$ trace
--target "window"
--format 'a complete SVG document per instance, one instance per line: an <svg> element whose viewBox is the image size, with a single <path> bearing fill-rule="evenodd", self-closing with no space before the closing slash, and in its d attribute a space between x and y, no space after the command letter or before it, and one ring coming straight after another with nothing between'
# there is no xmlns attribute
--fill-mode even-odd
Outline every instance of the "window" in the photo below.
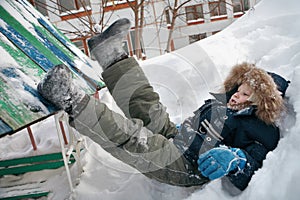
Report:
<svg viewBox="0 0 300 200"><path fill-rule="evenodd" d="M167 9L165 10L166 22L169 26L171 24L170 15L170 11L171 10Z"/></svg>
<svg viewBox="0 0 300 200"><path fill-rule="evenodd" d="M130 36L132 44L131 45L133 50L133 54L136 55L135 39L135 32L136 30L132 31L130 31ZM144 47L142 40L140 38L140 45L141 51L144 55L144 52L145 54Z"/></svg>
<svg viewBox="0 0 300 200"><path fill-rule="evenodd" d="M233 7L234 13L239 12L243 12L249 9L249 5L248 0L233 0Z"/></svg>
<svg viewBox="0 0 300 200"><path fill-rule="evenodd" d="M211 17L226 15L227 15L226 8L226 2L224 1L220 1L216 2L213 2L209 3L209 8Z"/></svg>
<svg viewBox="0 0 300 200"><path fill-rule="evenodd" d="M58 0L59 9L60 13L62 13L72 10L80 10L82 8L90 8L90 0Z"/></svg>
<svg viewBox="0 0 300 200"><path fill-rule="evenodd" d="M77 41L73 41L73 44L79 48L83 53L86 53L85 50L83 42L83 40L75 40Z"/></svg>
<svg viewBox="0 0 300 200"><path fill-rule="evenodd" d="M30 2L39 12L45 16L48 16L48 14L46 0L31 0Z"/></svg>
<svg viewBox="0 0 300 200"><path fill-rule="evenodd" d="M60 14L61 20L67 20L71 19L84 17L90 15L92 15L92 11L90 5L90 0L57 0L58 5Z"/></svg>
<svg viewBox="0 0 300 200"><path fill-rule="evenodd" d="M122 44L122 46L125 51L127 55L131 55L130 54L129 48L128 41L123 41Z"/></svg>
<svg viewBox="0 0 300 200"><path fill-rule="evenodd" d="M212 35L219 33L221 30L216 31L212 32Z"/></svg>
<svg viewBox="0 0 300 200"><path fill-rule="evenodd" d="M250 9L249 2L249 0L243 0L244 10L245 11Z"/></svg>
<svg viewBox="0 0 300 200"><path fill-rule="evenodd" d="M204 18L203 15L203 11L202 4L197 5L189 6L185 7L186 17L187 21L202 19Z"/></svg>
<svg viewBox="0 0 300 200"><path fill-rule="evenodd" d="M105 12L127 8L129 7L129 5L127 1L128 0L108 0L103 2L103 11ZM134 0L130 0L128 1L132 4L130 5L135 5L136 1Z"/></svg>
<svg viewBox="0 0 300 200"><path fill-rule="evenodd" d="M207 37L206 33L200 33L202 34L190 35L189 38L189 42L190 44L205 38Z"/></svg>
<svg viewBox="0 0 300 200"><path fill-rule="evenodd" d="M239 12L243 12L243 7L240 0L236 0L238 1L233 1L233 11L234 13Z"/></svg>
<svg viewBox="0 0 300 200"><path fill-rule="evenodd" d="M114 5L115 6L119 4L127 3L127 1L125 0L108 0L104 1L105 5L108 6Z"/></svg>

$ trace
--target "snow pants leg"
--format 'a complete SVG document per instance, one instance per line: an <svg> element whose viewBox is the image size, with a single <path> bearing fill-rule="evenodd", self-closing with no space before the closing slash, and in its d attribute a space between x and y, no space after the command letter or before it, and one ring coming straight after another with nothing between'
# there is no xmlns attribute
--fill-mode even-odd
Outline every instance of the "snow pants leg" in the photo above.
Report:
<svg viewBox="0 0 300 200"><path fill-rule="evenodd" d="M137 118L142 120L145 126L154 133L158 133L163 135L168 138L174 137L177 133L176 125L169 120L169 115L166 111L166 109L160 102L159 95L153 91L153 87L149 83L149 82L144 73L137 62L134 58L128 58L116 63L105 70L102 74L105 83L110 92L117 104L121 109L127 118Z"/></svg>
<svg viewBox="0 0 300 200"><path fill-rule="evenodd" d="M106 84L116 101L127 117L126 119L121 115L112 111L104 104L99 100L92 97L85 98L77 108L76 113L80 113L69 123L74 127L82 134L87 136L100 145L104 149L120 160L130 165L138 170L145 175L158 181L174 185L183 186L203 185L209 181L198 172L198 170L192 167L182 154L168 138L177 133L175 126L170 121L165 109L159 102L159 97L153 90L148 81L134 59L126 59L117 63L109 68L111 75L106 70L103 74Z"/></svg>

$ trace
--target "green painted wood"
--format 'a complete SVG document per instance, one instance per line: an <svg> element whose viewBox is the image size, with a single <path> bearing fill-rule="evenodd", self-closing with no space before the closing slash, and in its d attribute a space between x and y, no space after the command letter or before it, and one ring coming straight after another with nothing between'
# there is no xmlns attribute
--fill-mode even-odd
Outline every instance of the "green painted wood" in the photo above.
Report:
<svg viewBox="0 0 300 200"><path fill-rule="evenodd" d="M76 59L75 55L71 52L59 41L50 33L43 27L42 26L38 26L32 23L32 26L35 27L36 30L40 31L40 33L41 33L54 45L58 48L66 55L72 60L74 61Z"/></svg>
<svg viewBox="0 0 300 200"><path fill-rule="evenodd" d="M14 87L14 82L11 82L11 77L4 76L0 77L1 80L0 103L1 110L0 108L1 119L10 127L9 131L13 130L17 130L36 120L49 114L48 112L40 112L35 109L35 105L26 105L26 99L23 99L21 95L17 93ZM26 76L25 80L31 80L35 82L35 85L28 85L23 82L24 90L31 90L29 91L34 97L38 97L36 89L36 85L42 78L45 73L41 66L39 66L27 55L20 49L15 47L12 41L7 40L3 39L6 37L1 37L0 46L6 50L6 52L20 65L10 66L8 67L14 68L23 72ZM44 45L28 31L13 17L0 6L0 18L10 25L16 30L22 33L23 36L32 43L32 45L45 55L54 64L63 63L56 56L54 53L52 54L50 50ZM48 111L51 112L55 111L53 105ZM15 78L20 80L22 77ZM2 131L0 134L5 135Z"/></svg>
<svg viewBox="0 0 300 200"><path fill-rule="evenodd" d="M58 153L56 153L41 155L28 157L20 158L5 160L0 161L0 176L11 174L18 175L16 174L21 174L29 172L45 170L46 169L56 169L61 167L64 166L64 163L62 155L59 151ZM69 164L75 163L75 159L72 154L69 160Z"/></svg>
<svg viewBox="0 0 300 200"><path fill-rule="evenodd" d="M86 67L91 67L90 63L81 54L77 54L69 40L55 28L55 35L44 25L39 22L39 16L33 14L33 8L20 1L11 1L7 0L7 4L0 4L0 18L2 22L0 25L0 48L3 48L7 53L7 58L10 68L14 68L18 73L22 72L22 76L17 78L9 76L1 71L7 67L2 65L0 69L0 119L6 126L1 126L0 133L0 137L13 133L46 116L47 116L58 110L55 107L44 101L38 94L36 90L37 85L43 77L46 72L56 64L65 63L72 71L74 75L73 78L86 93L92 94L95 92L95 88L99 89L105 86L100 77L99 80L95 80L84 74L81 70ZM16 80L22 86L25 91L16 90L15 86ZM38 99L27 104L26 99ZM42 103L42 109L38 109L40 105L35 105L35 102ZM23 98L24 92L31 97ZM43 22L50 24L50 22L43 20ZM32 17L36 17L36 20L32 20ZM16 64L12 62L12 60L16 60ZM64 38L63 42L59 39Z"/></svg>
<svg viewBox="0 0 300 200"><path fill-rule="evenodd" d="M18 200L22 199L37 198L44 197L49 196L47 195L51 192L47 191L35 191L37 192L30 193L19 195L7 197L7 196L0 197L1 200Z"/></svg>
<svg viewBox="0 0 300 200"><path fill-rule="evenodd" d="M19 98L19 94L15 92L15 88L8 84L7 81L0 76L0 96L1 94L0 103L1 108L0 111L1 119L5 121L11 128L16 130L17 129L27 124L40 118L44 115L46 115L46 113L36 112L31 111L29 106L26 106L23 101Z"/></svg>
<svg viewBox="0 0 300 200"><path fill-rule="evenodd" d="M0 102L0 111L1 119L13 130L17 130L34 121L49 114L49 113L36 112L32 110L32 107L28 106L23 100L21 95L16 92L14 86L14 82L10 82L10 78L4 76L0 78L0 87L1 85L0 94L1 95ZM15 60L18 65L8 67L13 67L22 72L28 77L28 80L32 80L37 84L42 78L45 73L45 71L41 68L19 49L7 40L5 40L3 35L0 39L0 46ZM32 39L33 37L24 27L10 16L0 5L0 18L7 20L16 28L20 30L24 29L25 34ZM41 50L49 51L45 47ZM35 39L37 41L34 43L40 42ZM3 68L0 69L3 70Z"/></svg>
<svg viewBox="0 0 300 200"><path fill-rule="evenodd" d="M11 167L0 169L0 176L12 174L15 175L31 172L44 170L49 169L56 169L61 167L64 166L64 161L62 160L58 160L60 161L54 161L42 163L38 163L38 164L35 163L22 166ZM70 159L69 164L71 164L75 162L75 159Z"/></svg>
<svg viewBox="0 0 300 200"><path fill-rule="evenodd" d="M34 79L40 80L41 78L45 73L46 72L39 67L39 66L23 53L20 49L13 47L13 44L9 45L8 43L3 41L0 38L0 45L16 62L21 66L20 70L26 74ZM1 32L0 35L2 35Z"/></svg>
<svg viewBox="0 0 300 200"><path fill-rule="evenodd" d="M30 43L34 46L41 52L43 52L44 55L47 55L47 58L55 65L63 63L47 48L43 45L41 43L38 39L34 36L19 22L12 16L0 5L0 18L5 21L5 22L11 26L17 31L23 35L26 39L30 41Z"/></svg>
<svg viewBox="0 0 300 200"><path fill-rule="evenodd" d="M56 38L50 33L42 26L39 26L29 21L26 16L21 13L24 18L28 23L32 25L31 33L24 27L12 16L7 12L1 12L5 9L0 6L0 17L12 28L25 39L30 42L31 49L37 49L37 52L41 54L40 56L44 56L44 60L49 59L46 69L51 68L57 64L64 63L68 65L75 73L73 78L80 82L82 78L84 81L87 85L81 88L87 92L94 93L96 89L104 86L103 82L99 80L95 80L85 75L81 71L76 65L89 67L91 66L87 66L87 63L82 62L80 58L78 57ZM40 64L40 67L44 68L44 65ZM37 62L42 62L39 58ZM52 63L49 67L49 62ZM30 53L29 57L33 55ZM30 57L33 59L36 57ZM55 46L55 48L52 47Z"/></svg>
<svg viewBox="0 0 300 200"><path fill-rule="evenodd" d="M0 96L1 94L0 103L0 107L1 107L0 111L1 119L6 123L13 129L17 129L23 126L28 123L36 120L43 116L43 115L39 113L32 113L29 108L22 103L19 98L20 96L14 92L15 90L9 82L5 77L0 77ZM30 59L21 51L17 48L13 47L9 43L8 41L5 42L0 39L0 46L15 60L20 67L18 69L26 75L31 79L37 82L41 80L41 77L46 73Z"/></svg>
<svg viewBox="0 0 300 200"><path fill-rule="evenodd" d="M21 158L17 158L8 160L1 160L0 163L0 167L4 167L17 165L24 164L40 162L47 161L62 159L63 159L61 151L57 153L47 154L35 156Z"/></svg>

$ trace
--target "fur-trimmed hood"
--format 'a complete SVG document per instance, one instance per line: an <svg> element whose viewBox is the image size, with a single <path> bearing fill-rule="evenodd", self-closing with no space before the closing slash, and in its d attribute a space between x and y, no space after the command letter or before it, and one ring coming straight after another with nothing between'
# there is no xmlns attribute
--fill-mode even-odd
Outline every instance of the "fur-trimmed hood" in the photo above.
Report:
<svg viewBox="0 0 300 200"><path fill-rule="evenodd" d="M258 68L253 64L250 64L245 62L245 63L235 65L225 80L223 85L224 87L222 92L230 93L243 83L247 83L253 90L254 94L251 100L257 108L255 113L259 119L263 121L268 124L273 124L279 118L282 111L283 111L284 107L283 99L280 92L278 91L277 86L272 78L265 70Z"/></svg>

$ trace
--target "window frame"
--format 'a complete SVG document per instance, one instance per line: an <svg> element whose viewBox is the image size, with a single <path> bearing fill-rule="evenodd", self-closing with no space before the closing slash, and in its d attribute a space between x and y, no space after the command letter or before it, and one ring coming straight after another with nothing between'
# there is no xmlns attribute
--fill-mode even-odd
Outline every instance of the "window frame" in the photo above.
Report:
<svg viewBox="0 0 300 200"><path fill-rule="evenodd" d="M131 56L136 54L135 41L135 33L136 29L134 29L130 31L128 35L130 39L131 45L130 43L131 51ZM145 55L145 52L144 43L141 37L140 39L140 45L142 54Z"/></svg>
<svg viewBox="0 0 300 200"><path fill-rule="evenodd" d="M57 0L58 9L61 16L62 15L66 13L68 14L69 11L79 11L84 7L81 4L81 0ZM66 3L67 2L73 2L73 6L74 6L73 8L69 9L61 5L63 4L62 2ZM87 10L91 9L91 1L89 0L83 0L86 5L85 5L87 9ZM85 3L88 2L88 4Z"/></svg>
<svg viewBox="0 0 300 200"><path fill-rule="evenodd" d="M166 23L169 27L171 24L170 10L168 9L165 10Z"/></svg>
<svg viewBox="0 0 300 200"><path fill-rule="evenodd" d="M79 38L71 39L72 43L85 54L86 54L88 57L90 53L87 45L87 38L89 37L81 37ZM76 45L77 42L81 42L82 46L80 46Z"/></svg>
<svg viewBox="0 0 300 200"><path fill-rule="evenodd" d="M189 44L191 44L200 40L207 38L207 33L198 33L200 34L189 35Z"/></svg>
<svg viewBox="0 0 300 200"><path fill-rule="evenodd" d="M202 20L204 21L203 4L195 4L197 5L186 6L185 8L186 20L187 22L196 21L202 21ZM199 10L196 8L200 8L200 13L199 11L198 13ZM192 9L190 10L186 11L188 10L186 9ZM192 16L192 18L188 17L191 16Z"/></svg>
<svg viewBox="0 0 300 200"><path fill-rule="evenodd" d="M106 12L111 11L118 10L126 8L129 8L130 7L129 3L125 0L117 0L119 1L112 0L108 0L105 4L101 5L103 6L103 11ZM134 5L136 4L135 0L129 0L130 3Z"/></svg>
<svg viewBox="0 0 300 200"><path fill-rule="evenodd" d="M215 1L213 2L209 2L208 7L209 5L210 18L212 21L222 19L227 19L227 13L226 2L224 1ZM215 11L217 11L217 14L215 14ZM224 10L222 10L222 5L223 7ZM214 4L216 5L218 6L214 6ZM224 12L226 13L223 13Z"/></svg>
<svg viewBox="0 0 300 200"><path fill-rule="evenodd" d="M243 15L245 12L245 11L249 10L249 0L233 0L232 3L234 17L238 17ZM236 6L239 6L240 9L238 10L236 10Z"/></svg>
<svg viewBox="0 0 300 200"><path fill-rule="evenodd" d="M47 17L49 17L48 9L47 8L47 0L30 0L30 2L36 9L37 10L43 15ZM39 5L41 3L38 1L44 1L42 2L43 6ZM41 8L43 9L40 9Z"/></svg>
<svg viewBox="0 0 300 200"><path fill-rule="evenodd" d="M88 2L88 5L84 5L86 6L86 10L83 9L85 8L81 5L80 4L80 0L61 0L57 0L58 10L60 14L59 15L61 18L61 20L68 20L76 18L84 17L90 15L92 15L91 2L90 0L85 0L83 1ZM74 7L74 9L66 10L62 10L62 7L61 2L67 2L68 1L68 2L73 1Z"/></svg>
<svg viewBox="0 0 300 200"><path fill-rule="evenodd" d="M203 8L203 4L195 4L197 5L186 6L185 9L186 19L187 25L191 25L202 24L205 22ZM192 14L194 19L191 19L187 16ZM202 11L198 12L197 13L197 8L199 7L201 8L200 10ZM187 9L191 9L193 10L192 12L188 11L187 10Z"/></svg>

